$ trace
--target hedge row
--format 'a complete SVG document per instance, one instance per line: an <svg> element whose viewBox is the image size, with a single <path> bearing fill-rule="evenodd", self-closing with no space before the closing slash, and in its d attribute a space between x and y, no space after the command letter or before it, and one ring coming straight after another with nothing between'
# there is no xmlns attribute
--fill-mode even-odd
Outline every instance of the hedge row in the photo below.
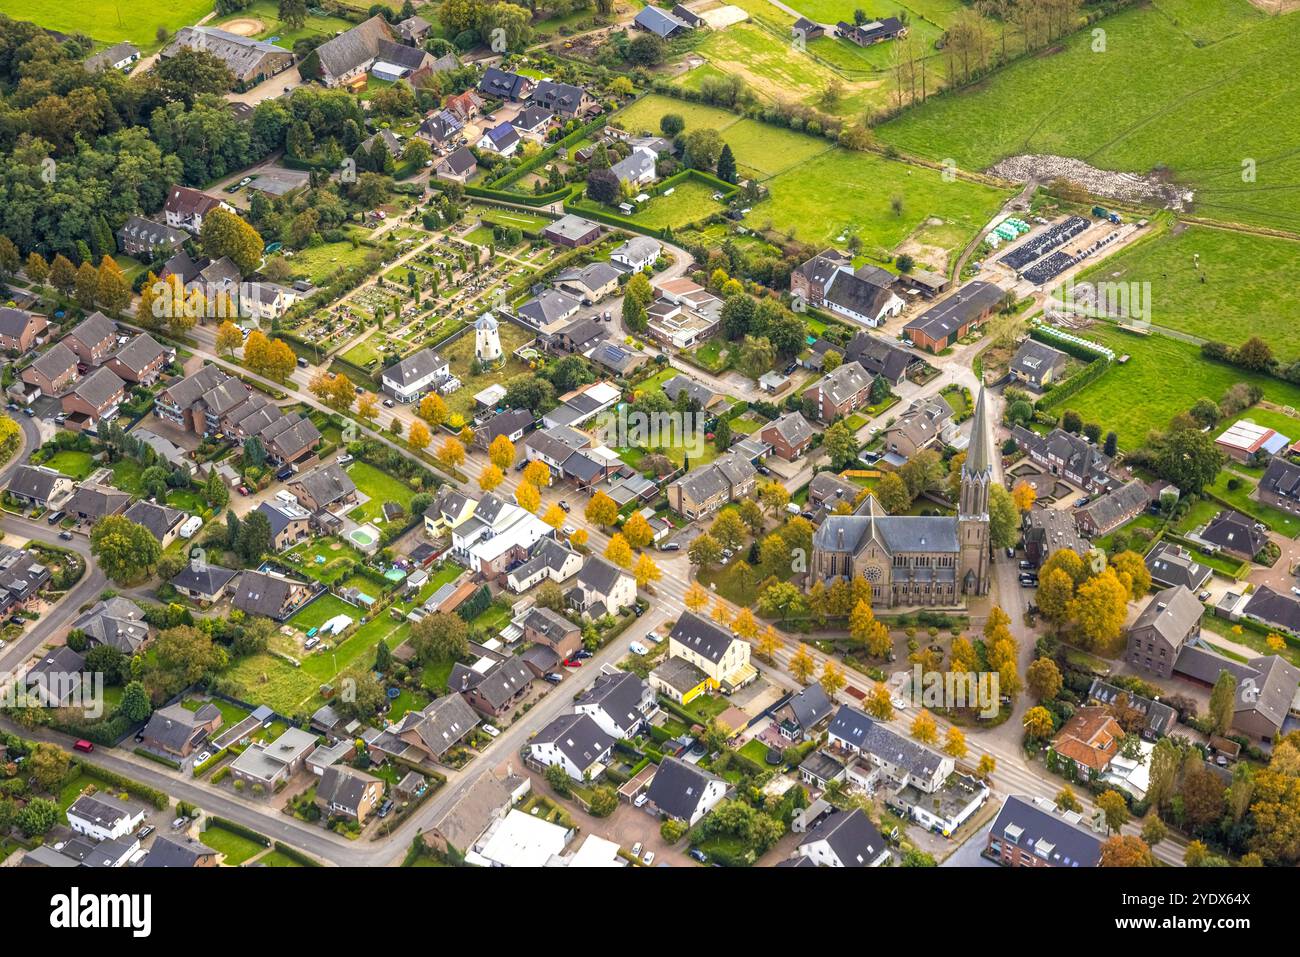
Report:
<svg viewBox="0 0 1300 957"><path fill-rule="evenodd" d="M209 816L206 829L215 826L228 831L252 841L264 847L272 847L272 840L248 827L229 819L217 816Z"/></svg>
<svg viewBox="0 0 1300 957"><path fill-rule="evenodd" d="M134 749L134 753L138 756L142 757L175 770L180 770L181 764L173 760L152 752L142 747Z"/></svg>
<svg viewBox="0 0 1300 957"><path fill-rule="evenodd" d="M159 810L165 810L169 804L169 798L165 793L96 765L81 763L81 769L88 776L119 789L151 804Z"/></svg>
<svg viewBox="0 0 1300 957"><path fill-rule="evenodd" d="M517 166L502 176L490 182L488 188L503 190L524 176L548 162L562 148L566 148L581 141L589 135L607 125L607 118L603 115L584 125Z"/></svg>
<svg viewBox="0 0 1300 957"><path fill-rule="evenodd" d="M1040 411L1046 411L1055 407L1078 392L1083 388L1097 379L1106 372L1110 364L1110 360L1103 356L1097 358L1082 369L1053 388L1035 403L1035 408Z"/></svg>
<svg viewBox="0 0 1300 957"><path fill-rule="evenodd" d="M1040 324L1031 326L1030 333L1031 338L1048 345L1073 357L1089 363L1103 354L1101 345L1091 350L1080 343L1065 339L1053 334L1050 328Z"/></svg>
<svg viewBox="0 0 1300 957"><path fill-rule="evenodd" d="M294 848L282 842L275 841L273 845L275 850L290 859L306 867L321 867L320 863L313 858Z"/></svg>

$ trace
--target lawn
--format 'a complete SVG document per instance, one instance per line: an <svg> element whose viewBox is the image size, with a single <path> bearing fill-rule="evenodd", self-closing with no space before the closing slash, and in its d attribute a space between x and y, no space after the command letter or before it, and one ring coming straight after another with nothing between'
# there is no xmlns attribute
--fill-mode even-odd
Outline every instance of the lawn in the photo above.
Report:
<svg viewBox="0 0 1300 957"><path fill-rule="evenodd" d="M1256 483L1249 479L1233 475L1225 469L1219 473L1214 484L1207 489L1208 493L1226 502L1237 510L1256 518L1278 533L1291 537L1300 534L1300 516L1295 516L1259 502L1252 498L1251 493L1256 489ZM1235 478L1239 484L1236 489L1228 489L1228 482Z"/></svg>
<svg viewBox="0 0 1300 957"><path fill-rule="evenodd" d="M659 229L666 227L676 228L705 219L714 213L720 212L725 208L723 203L712 198L715 192L714 187L706 183L688 179L677 184L670 195L662 194L654 197L638 209L633 218L635 222L647 227Z"/></svg>
<svg viewBox="0 0 1300 957"><path fill-rule="evenodd" d="M79 482L85 480L95 468L91 453L71 450L62 450L57 452L42 464L63 474Z"/></svg>
<svg viewBox="0 0 1300 957"><path fill-rule="evenodd" d="M742 172L755 174L761 179L766 179L835 148L832 144L823 139L784 129L753 119L742 119L727 128L723 138L731 147Z"/></svg>
<svg viewBox="0 0 1300 957"><path fill-rule="evenodd" d="M1151 320L1154 325L1236 345L1254 334L1268 341L1283 362L1293 361L1300 352L1295 335L1295 318L1300 312L1300 291L1291 278L1300 255L1300 244L1289 240L1182 224L1126 248L1080 277L1091 282L1149 283Z"/></svg>
<svg viewBox="0 0 1300 957"><path fill-rule="evenodd" d="M988 186L959 179L946 183L938 170L917 168L873 153L859 153L837 148L818 155L767 181L772 198L755 206L746 223L752 228L770 227L808 243L843 245L853 233L859 237L866 252L892 251L928 218L938 217L955 227L954 235L971 238L986 224L1005 198L1003 192ZM902 201L900 209L895 213L894 200Z"/></svg>
<svg viewBox="0 0 1300 957"><path fill-rule="evenodd" d="M346 614L358 621L362 613L360 609L331 594L324 594L290 618L287 623L292 627L304 632L317 627L339 614Z"/></svg>
<svg viewBox="0 0 1300 957"><path fill-rule="evenodd" d="M217 26L221 26L233 19L257 18L265 25L265 29L257 35L257 39L268 41L290 50L298 39L316 36L331 37L337 32L349 30L354 24L339 17L323 16L309 12L300 28L291 28L281 22L278 15L278 4L272 0L255 0L250 5L223 19Z"/></svg>
<svg viewBox="0 0 1300 957"><path fill-rule="evenodd" d="M470 374L474 356L475 337L471 334L463 335L452 343L436 347L436 351L449 363L451 373L460 378L464 386L445 399L450 413L458 413L468 419L472 408L474 395L494 384L502 384L513 376L528 371L526 365L513 355L514 351L525 345L533 338L527 331L511 322L506 321L499 324L499 336L505 360L499 367L483 371L477 376Z"/></svg>
<svg viewBox="0 0 1300 957"><path fill-rule="evenodd" d="M285 868L294 868L305 866L297 860L277 850L273 850L257 860L258 866Z"/></svg>
<svg viewBox="0 0 1300 957"><path fill-rule="evenodd" d="M225 855L223 863L228 866L238 866L257 854L265 850L265 846L232 831L215 822L210 824L202 833L201 840L207 846Z"/></svg>
<svg viewBox="0 0 1300 957"><path fill-rule="evenodd" d="M660 132L660 117L670 113L680 116L685 121L685 131L711 127L720 131L738 121L737 114L705 104L682 101L674 98L652 93L638 99L619 112L618 116L626 129L632 132Z"/></svg>
<svg viewBox="0 0 1300 957"><path fill-rule="evenodd" d="M1094 52L1093 30L1079 30L1055 52L1026 57L958 95L939 97L877 129L881 140L939 161L950 156L967 168L983 168L1006 156L1027 153L1054 153L1078 157L1100 168L1144 173L1162 167L1196 189L1195 209L1204 216L1295 229L1300 196L1292 187L1300 175L1300 126L1294 122L1294 104L1300 89L1300 74L1294 69L1294 52L1300 41L1300 16L1269 17L1243 0L1158 0L1103 19L1105 52ZM1256 163L1253 181L1243 175L1244 160ZM1080 82L1086 82L1087 104L1079 104Z"/></svg>
<svg viewBox="0 0 1300 957"><path fill-rule="evenodd" d="M367 254L372 251L371 247L359 244L354 247L350 241L345 241L308 247L285 256L289 260L296 278L306 279L316 285L324 285L338 270L360 265L364 262Z"/></svg>
<svg viewBox="0 0 1300 957"><path fill-rule="evenodd" d="M1141 444L1149 430L1165 428L1174 416L1186 411L1202 396L1218 401L1229 387L1239 382L1255 383L1263 389L1265 398L1276 404L1300 408L1300 386L1201 359L1197 346L1158 335L1138 336L1112 328L1096 327L1085 335L1131 357L1126 364L1114 364L1107 372L1064 402L1060 408L1077 410L1086 421L1096 422L1118 433L1121 448L1131 449Z"/></svg>
<svg viewBox="0 0 1300 957"><path fill-rule="evenodd" d="M354 663L370 667L373 663L373 650L382 639L391 649L396 647L409 636L410 625L405 620L398 622L384 615L374 619L352 632L343 643L330 651L310 655L303 661L302 671L315 679L319 683L326 683L350 668Z"/></svg>
<svg viewBox="0 0 1300 957"><path fill-rule="evenodd" d="M369 501L355 507L348 516L358 523L382 521L382 507L385 502L395 502L408 509L415 493L407 485L365 462L357 461L347 466L348 473L361 493L369 497ZM472 337L464 337L473 344Z"/></svg>
<svg viewBox="0 0 1300 957"><path fill-rule="evenodd" d="M180 0L162 5L150 0L71 0L56 4L41 0L0 0L0 12L15 19L32 21L41 26L70 34L86 33L101 44L111 44L124 40L132 42L143 51L152 51L160 46L156 33L160 26L172 34L181 26L194 24L212 11L212 0Z"/></svg>
<svg viewBox="0 0 1300 957"><path fill-rule="evenodd" d="M264 704L281 714L292 715L319 691L319 683L311 675L268 653L261 653L240 660L221 674L233 683L238 697Z"/></svg>
<svg viewBox="0 0 1300 957"><path fill-rule="evenodd" d="M346 561L362 562L365 558L359 551L336 537L311 539L298 545L285 554L285 560L297 559L296 567L309 577L326 584L331 584L344 573Z"/></svg>

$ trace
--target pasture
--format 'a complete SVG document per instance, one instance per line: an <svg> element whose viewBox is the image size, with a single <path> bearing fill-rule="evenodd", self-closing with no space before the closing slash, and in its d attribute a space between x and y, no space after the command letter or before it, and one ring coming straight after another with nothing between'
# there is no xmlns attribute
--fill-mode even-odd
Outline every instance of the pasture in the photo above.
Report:
<svg viewBox="0 0 1300 957"><path fill-rule="evenodd" d="M1295 263L1300 259L1300 244L1289 240L1196 226L1177 226L1128 247L1087 272L1081 279L1095 282L1150 283L1151 320L1155 325L1235 345L1255 334L1271 344L1279 359L1290 362L1300 354L1296 339L1296 317L1300 312L1300 293L1293 280Z"/></svg>
<svg viewBox="0 0 1300 957"><path fill-rule="evenodd" d="M1096 422L1118 433L1121 448L1131 449L1141 444L1150 430L1165 428L1173 417L1188 410L1202 396L1218 402L1227 389L1238 382L1257 383L1263 390L1265 399L1278 405L1300 407L1300 386L1200 358L1198 346L1159 335L1142 337L1111 328L1097 327L1083 334L1131 357L1126 364L1118 364L1063 403L1058 410L1074 409L1088 422Z"/></svg>
<svg viewBox="0 0 1300 957"><path fill-rule="evenodd" d="M0 12L15 19L31 21L43 27L70 34L81 33L88 35L100 44L109 45L125 40L135 44L145 54L161 47L156 33L162 27L170 35L183 26L195 24L212 10L212 0L177 0L163 5L151 0L66 0L60 3L52 3L47 0L0 0Z"/></svg>
<svg viewBox="0 0 1300 957"><path fill-rule="evenodd" d="M1292 229L1300 225L1300 126L1294 122L1294 104L1300 89L1300 76L1294 68L1294 51L1300 42L1300 16L1267 17L1242 0L1157 0L1103 19L1104 51L1094 52L1094 32L1083 29L1058 46L1023 59L960 94L935 98L878 129L882 141L936 160L952 157L967 168L984 168L1007 156L1028 153L1053 153L1080 158L1099 168L1144 173L1166 169L1175 179L1196 189L1195 211L1214 218ZM1247 161L1254 164L1254 180L1242 175ZM1082 78L1086 78L1086 103L1079 98Z"/></svg>

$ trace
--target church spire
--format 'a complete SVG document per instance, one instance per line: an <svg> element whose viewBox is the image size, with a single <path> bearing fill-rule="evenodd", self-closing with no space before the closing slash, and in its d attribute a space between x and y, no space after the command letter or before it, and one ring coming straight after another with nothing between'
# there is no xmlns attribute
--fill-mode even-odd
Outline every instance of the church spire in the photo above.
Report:
<svg viewBox="0 0 1300 957"><path fill-rule="evenodd" d="M981 383L973 418L967 457L964 464L964 470L972 475L977 475L986 471L991 471L991 457L989 449L989 434L986 409L986 390Z"/></svg>

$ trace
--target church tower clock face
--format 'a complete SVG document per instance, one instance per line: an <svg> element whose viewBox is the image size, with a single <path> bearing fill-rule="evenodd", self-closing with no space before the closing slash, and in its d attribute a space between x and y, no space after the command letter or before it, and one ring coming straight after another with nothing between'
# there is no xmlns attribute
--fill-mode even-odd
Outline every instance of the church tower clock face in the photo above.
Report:
<svg viewBox="0 0 1300 957"><path fill-rule="evenodd" d="M873 584L881 583L883 576L883 571L879 565L872 564L866 566L863 571L863 575L867 581Z"/></svg>

